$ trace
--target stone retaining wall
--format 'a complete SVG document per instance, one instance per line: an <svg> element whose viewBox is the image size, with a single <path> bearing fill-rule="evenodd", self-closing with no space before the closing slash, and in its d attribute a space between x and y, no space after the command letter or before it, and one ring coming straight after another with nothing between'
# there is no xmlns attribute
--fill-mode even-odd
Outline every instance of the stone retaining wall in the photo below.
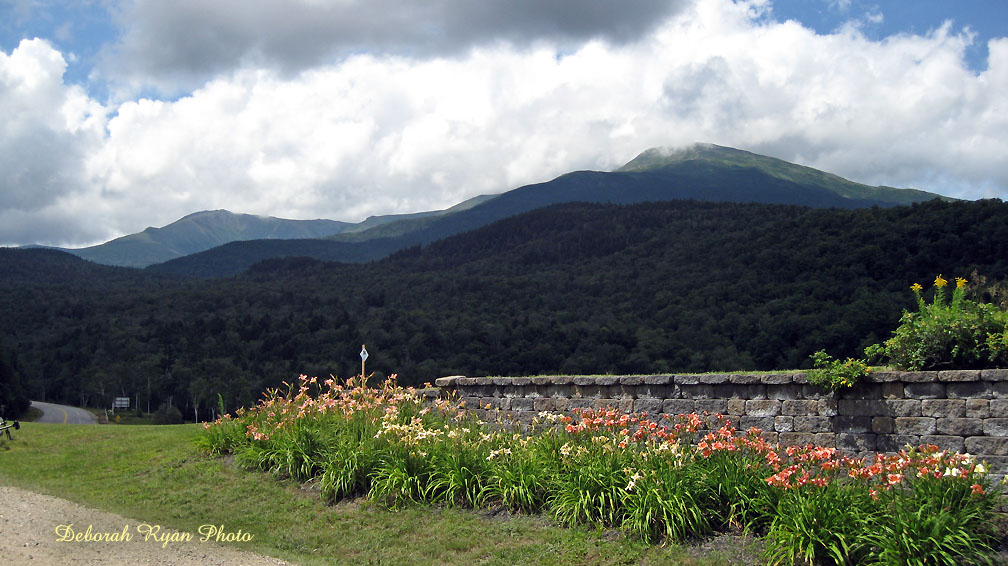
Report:
<svg viewBox="0 0 1008 566"><path fill-rule="evenodd" d="M616 407L619 411L665 415L708 412L724 414L741 431L753 426L760 428L768 441L789 445L815 444L839 449L852 454L864 455L876 452L894 452L908 445L928 443L950 450L969 453L988 463L992 473L1000 478L1008 474L1008 369L916 372L877 372L854 387L831 393L807 383L803 372L767 373L601 376L505 377L444 377L435 381L442 393L454 395L469 408L484 413L499 412L514 422L530 422L540 411L565 412L575 408Z"/></svg>

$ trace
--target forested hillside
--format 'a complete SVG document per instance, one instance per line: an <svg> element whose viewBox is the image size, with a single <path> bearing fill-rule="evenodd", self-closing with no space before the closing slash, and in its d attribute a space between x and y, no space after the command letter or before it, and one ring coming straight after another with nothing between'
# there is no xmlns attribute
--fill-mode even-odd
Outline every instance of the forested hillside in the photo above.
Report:
<svg viewBox="0 0 1008 566"><path fill-rule="evenodd" d="M634 205L569 204L543 208L425 246L409 248L375 263L349 265L302 259L269 260L230 280L174 280L133 270L95 266L69 256L35 250L0 250L1 338L12 352L33 398L104 405L123 393L154 409L170 399L188 415L208 416L220 392L227 407L253 403L261 391L303 373L344 378L360 371L359 345L368 344L368 371L399 374L403 383L416 384L449 374L617 373L806 368L810 353L823 348L836 356L857 355L865 345L885 338L896 325L902 308L911 306L910 283L931 281L938 274L968 277L975 270L993 280L1008 278L1008 205L997 201L943 203L937 201L905 207L846 210L755 204L721 204L675 201Z"/></svg>

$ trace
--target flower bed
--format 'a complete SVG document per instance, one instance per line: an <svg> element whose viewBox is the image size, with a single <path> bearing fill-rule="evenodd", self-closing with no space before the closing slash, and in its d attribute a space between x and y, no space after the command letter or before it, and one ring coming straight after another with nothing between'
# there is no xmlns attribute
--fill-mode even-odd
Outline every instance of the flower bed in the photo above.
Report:
<svg viewBox="0 0 1008 566"><path fill-rule="evenodd" d="M577 409L568 413L542 412L521 430L501 421L487 423L447 399L424 400L415 390L396 386L394 378L375 390L302 376L285 391L269 390L258 406L208 424L199 445L210 454L233 453L240 464L301 481L318 481L326 500L364 495L391 508L420 503L481 507L502 506L515 512L544 513L565 525L598 524L655 542L679 542L742 529L764 536L770 562L967 564L985 562L996 542L991 526L1001 487L988 481L984 465L970 457L925 445L871 458L855 458L832 448L812 446L788 447L766 441L758 428L739 431L719 414L648 415L623 413L613 408Z"/></svg>

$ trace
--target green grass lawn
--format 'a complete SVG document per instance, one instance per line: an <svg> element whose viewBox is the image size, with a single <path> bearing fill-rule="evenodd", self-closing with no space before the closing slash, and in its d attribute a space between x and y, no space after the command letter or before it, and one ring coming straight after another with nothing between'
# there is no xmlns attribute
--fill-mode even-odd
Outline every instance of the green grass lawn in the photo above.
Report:
<svg viewBox="0 0 1008 566"><path fill-rule="evenodd" d="M735 563L727 556L709 555L699 558L682 548L656 547L609 532L559 528L539 516L496 517L460 509L420 507L391 512L360 499L326 506L317 495L292 482L279 481L265 474L240 470L226 460L202 457L191 443L203 430L195 425L161 426L97 426L24 423L12 440L0 439L0 483L71 500L80 504L195 534L201 525L223 525L226 531L252 533L251 542L228 544L301 564L570 564L661 564L714 565Z"/></svg>

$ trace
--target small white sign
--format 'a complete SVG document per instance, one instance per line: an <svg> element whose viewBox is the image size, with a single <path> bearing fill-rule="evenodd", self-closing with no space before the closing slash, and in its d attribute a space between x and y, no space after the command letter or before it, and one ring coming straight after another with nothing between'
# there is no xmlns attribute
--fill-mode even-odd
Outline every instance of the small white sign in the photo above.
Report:
<svg viewBox="0 0 1008 566"><path fill-rule="evenodd" d="M130 397L116 397L113 402L113 408L129 408L130 404Z"/></svg>
<svg viewBox="0 0 1008 566"><path fill-rule="evenodd" d="M362 351L361 349L360 355L362 362L366 361L369 355L365 348L362 345Z"/></svg>

